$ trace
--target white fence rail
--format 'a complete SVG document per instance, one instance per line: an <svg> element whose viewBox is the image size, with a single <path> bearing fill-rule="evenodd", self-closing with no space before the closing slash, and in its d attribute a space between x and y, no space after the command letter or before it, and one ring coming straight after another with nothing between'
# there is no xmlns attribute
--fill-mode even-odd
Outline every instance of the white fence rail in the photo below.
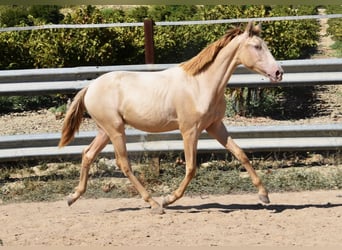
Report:
<svg viewBox="0 0 342 250"><path fill-rule="evenodd" d="M176 65L174 64L145 64L143 65L111 66L91 67L59 68L43 69L21 70L6 70L0 71L0 95L33 95L57 93L73 93L88 85L91 80L106 72L126 70L131 71L159 71ZM266 87L289 86L300 86L330 84L342 84L342 58L334 59L316 59L279 61L285 72L284 77L282 82L276 84L270 82L267 78L251 72L243 67L239 67L232 76L227 86L230 87Z"/></svg>
<svg viewBox="0 0 342 250"><path fill-rule="evenodd" d="M214 24L235 23L240 23L252 21L256 22L279 21L285 21L306 20L311 19L334 18L341 18L342 14L328 14L326 15L314 15L292 16L264 17L248 18L223 19L215 20L204 20L182 21L156 21L154 25L161 26L170 26L193 25L210 25ZM89 24L52 24L36 26L10 27L4 27L0 28L0 32L25 31L31 30L54 29L73 29L96 28L102 28L125 27L138 27L144 26L144 22L136 22L134 23L111 23Z"/></svg>
<svg viewBox="0 0 342 250"><path fill-rule="evenodd" d="M228 127L229 131L239 145L248 152L258 151L293 151L342 150L342 124L326 124L324 125L269 126ZM0 95L26 95L56 93L70 93L75 92L88 84L93 79L104 73L117 70L144 71L160 71L175 65L173 64L155 64L151 65L112 66L104 67L84 67L51 69L17 70L0 71ZM283 82L277 84L271 83L263 77L249 72L244 67L239 67L233 75L227 87L294 86L299 86L329 84L342 84L342 59L316 59L314 60L298 60L280 61L285 73ZM0 136L0 162L28 159L52 159L79 158L84 147L95 136L95 132L81 132L76 138L73 144L58 150L57 145L60 134L41 134ZM159 154L172 151L180 153L183 149L183 145L179 131L157 134L152 134L130 129L127 131L128 139L127 149L133 154ZM203 133L198 144L199 152L225 152L223 147ZM113 156L113 146L109 145L102 151L102 155L108 155Z"/></svg>
<svg viewBox="0 0 342 250"><path fill-rule="evenodd" d="M242 148L248 152L256 152L271 151L275 152L288 151L309 151L332 150L338 150L342 149L342 124L327 124L323 125L306 125L268 126L226 127L231 135ZM0 136L0 162L9 161L16 161L26 159L64 159L68 158L77 159L81 158L81 153L84 147L89 144L96 135L95 131L88 132L80 132L69 146L62 148L56 148L60 137L60 133L4 136ZM172 152L178 153L183 151L183 144L180 132L176 131L161 133L148 133L133 129L127 129L127 149L131 155L157 155ZM198 151L202 153L223 153L227 151L216 141L210 138L207 133L202 133L198 145ZM109 143L100 154L106 156L113 157L113 147Z"/></svg>

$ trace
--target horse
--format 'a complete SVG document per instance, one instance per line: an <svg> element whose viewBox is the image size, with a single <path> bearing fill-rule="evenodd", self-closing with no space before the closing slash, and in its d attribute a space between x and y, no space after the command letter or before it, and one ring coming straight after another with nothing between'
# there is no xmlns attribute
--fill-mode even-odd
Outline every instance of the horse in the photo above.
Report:
<svg viewBox="0 0 342 250"><path fill-rule="evenodd" d="M214 138L236 157L248 172L254 185L258 190L259 199L264 203L270 203L267 190L258 176L245 153L232 139L222 121L225 113L225 101L224 94L228 80L238 65L243 65L247 68L268 78L272 82L278 82L282 80L283 70L273 57L266 44L260 37L261 30L260 26L249 22L244 30L239 26L228 30L226 34L216 41L210 44L194 57L186 61L164 70L156 72L139 72L115 71L106 73L98 77L76 94L65 116L59 147L63 147L73 140L75 134L79 128L86 110L98 127L98 133L92 142L83 150L79 183L74 192L68 198L67 202L70 207L86 190L89 170L91 164L104 147L111 141L114 148L116 162L123 173L130 181L144 200L150 204L152 213L162 214L166 207L182 197L188 185L196 173L196 157L198 140L202 131L206 130L208 134ZM152 132L163 132L179 129L183 139L186 173L178 188L164 198L161 205L155 200L135 176L132 171L127 152L125 129L126 124L143 131Z"/></svg>

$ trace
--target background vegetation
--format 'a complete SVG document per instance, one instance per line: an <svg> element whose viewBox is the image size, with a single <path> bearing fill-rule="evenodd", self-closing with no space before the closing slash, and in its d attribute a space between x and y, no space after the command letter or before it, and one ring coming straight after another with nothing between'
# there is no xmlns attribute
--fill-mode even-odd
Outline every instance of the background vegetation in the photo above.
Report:
<svg viewBox="0 0 342 250"><path fill-rule="evenodd" d="M138 64L144 64L144 36L142 27L126 27L122 28L72 29L50 29L0 33L0 45L2 49L0 56L0 69L18 69L87 66ZM156 21L207 20L250 17L265 17L295 15L306 15L317 14L316 6L299 5L283 6L247 5L236 6L232 5L201 6L193 5L173 5L139 6L125 9L121 8L98 8L94 6L63 6L42 5L38 6L0 6L0 26L4 27L48 24L52 23L71 24L125 22L141 22L146 18L150 18ZM232 24L214 24L212 25L158 26L154 27L155 63L176 63L184 61L195 55L208 44L216 40L224 34L227 29L231 28ZM308 58L315 52L319 38L318 32L320 28L317 20L301 20L297 21L285 21L263 22L263 31L262 35L276 59L281 60L289 59ZM253 89L243 88L227 92L227 115L260 115L266 113L271 116L276 113L279 117L274 118L288 118L288 114L284 113L283 103L277 100L286 97L286 89ZM49 107L66 102L59 96L47 96L43 97L0 97L0 112L29 110L35 108ZM330 31L337 40L341 39L339 23L333 23ZM331 6L328 11L334 12L337 7Z"/></svg>
<svg viewBox="0 0 342 250"><path fill-rule="evenodd" d="M336 190L342 188L342 171L340 167L340 158L339 153L335 154L327 153L323 155L308 153L293 153L285 159L276 154L251 157L252 163L259 175L270 192L284 192L310 190ZM17 166L9 166L0 168L0 201L5 203L25 201L49 201L63 199L78 185L80 163L62 162L59 163L24 164L21 168ZM248 175L239 162L230 156L220 159L216 158L202 164L198 167L196 175L191 182L186 191L187 195L225 194L257 192ZM153 196L164 196L176 189L183 178L185 173L185 165L173 163L174 154L161 159L160 173L153 172L150 161L145 156L132 160L134 173ZM102 158L94 163L90 171L90 176L87 191L83 196L87 198L97 198L104 197L111 198L139 196L138 192L115 165Z"/></svg>
<svg viewBox="0 0 342 250"><path fill-rule="evenodd" d="M75 29L51 29L0 33L1 46L4 52L0 57L0 69L37 68L66 67L94 65L116 65L139 63L144 63L144 36L142 27L125 28ZM220 6L196 6L186 5L174 6L170 5L146 6L139 6L125 10L109 8L101 9L91 6L75 7L61 15L62 7L49 5L24 7L18 6L3 6L0 10L0 24L3 27L47 24L51 23L72 24L126 22L142 22L146 17L158 21L203 20L211 20L233 18L316 14L317 10L314 6ZM161 26L155 26L155 37L156 63L177 63L188 59L195 55L206 45L216 40L224 34L226 30L233 27L229 24L215 24L211 25ZM263 22L263 36L277 59L291 59L308 57L316 46L319 27L317 21L313 20L294 21Z"/></svg>
<svg viewBox="0 0 342 250"><path fill-rule="evenodd" d="M334 48L337 52L337 57L342 57L342 19L336 19L338 18L334 19L330 19L328 22L329 25L328 32L332 37L335 42L333 46L333 50ZM328 5L327 8L327 13L332 14L342 14L342 6L340 5Z"/></svg>

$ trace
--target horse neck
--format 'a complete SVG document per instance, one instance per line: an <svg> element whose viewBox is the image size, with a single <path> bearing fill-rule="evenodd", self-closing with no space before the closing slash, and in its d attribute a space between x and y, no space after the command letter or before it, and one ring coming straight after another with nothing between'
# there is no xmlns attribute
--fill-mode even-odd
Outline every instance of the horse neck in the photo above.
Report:
<svg viewBox="0 0 342 250"><path fill-rule="evenodd" d="M202 80L203 84L210 85L205 87L212 89L212 93L216 95L223 95L225 91L227 82L234 71L238 65L236 58L240 43L236 36L230 43L220 50L220 51L211 65L207 69L200 77Z"/></svg>

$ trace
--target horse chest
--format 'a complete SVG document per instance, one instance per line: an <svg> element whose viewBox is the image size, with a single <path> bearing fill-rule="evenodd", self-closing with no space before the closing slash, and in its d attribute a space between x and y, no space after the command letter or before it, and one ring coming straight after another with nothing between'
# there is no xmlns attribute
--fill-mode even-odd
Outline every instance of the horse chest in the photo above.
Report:
<svg viewBox="0 0 342 250"><path fill-rule="evenodd" d="M200 119L208 120L213 121L213 120L222 119L225 113L225 107L226 105L224 99L218 98L220 99L214 100L212 100L208 102L203 102L199 105L198 112L200 115Z"/></svg>

